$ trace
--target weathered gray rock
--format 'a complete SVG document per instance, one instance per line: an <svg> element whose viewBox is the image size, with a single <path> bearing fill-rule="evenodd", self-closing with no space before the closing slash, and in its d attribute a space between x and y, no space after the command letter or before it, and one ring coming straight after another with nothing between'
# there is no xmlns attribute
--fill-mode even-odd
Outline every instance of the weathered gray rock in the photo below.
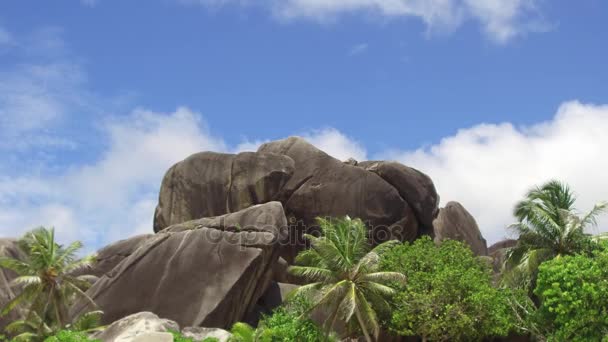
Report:
<svg viewBox="0 0 608 342"><path fill-rule="evenodd" d="M280 256L288 256L292 254L288 241L288 223L281 203L276 201L266 203L252 206L237 212L209 218L203 218L173 225L163 230L163 232L178 232L206 227L223 231L238 232L242 231L261 232L268 232L278 236L279 242Z"/></svg>
<svg viewBox="0 0 608 342"><path fill-rule="evenodd" d="M410 206L413 210L420 224L428 229L432 229L432 223L434 219L438 214L439 196L436 191L434 184L429 176L415 169L393 161L367 161L356 164L367 170L375 173L394 187L395 187L401 196Z"/></svg>
<svg viewBox="0 0 608 342"><path fill-rule="evenodd" d="M143 234L145 235L140 235L127 239L116 242L105 247L98 251L95 263L90 271L86 273L100 277L110 271L123 260L135 252L135 250L141 246L146 241L154 235L150 234Z"/></svg>
<svg viewBox="0 0 608 342"><path fill-rule="evenodd" d="M467 243L475 254L480 256L484 256L488 255L486 240L484 239L474 218L459 202L450 202L443 208L441 208L437 217L433 222L435 241L439 242L445 239L451 239L461 241Z"/></svg>
<svg viewBox="0 0 608 342"><path fill-rule="evenodd" d="M288 156L295 161L295 171L293 175L282 188L279 197L284 206L288 219L303 223L301 230L307 231L314 227L316 217L341 217L347 215L362 219L373 231L377 242L393 237L387 232L403 232L413 237L417 236L418 223L410 207L394 187L379 176L362 168L344 163L326 154L301 138L291 137L286 139L263 144L257 151L264 153L274 153ZM399 222L399 227L393 226Z"/></svg>
<svg viewBox="0 0 608 342"><path fill-rule="evenodd" d="M246 313L252 310L260 296L264 293L273 273L273 265L278 257L278 236L268 232L229 232L207 227L179 232L162 232L147 240L144 244L112 270L101 277L87 293L104 312L103 323L109 323L127 315L143 311L149 311L177 322L182 326L201 326L225 328L242 319ZM71 313L73 317L87 310L86 302L81 301L72 308Z"/></svg>
<svg viewBox="0 0 608 342"><path fill-rule="evenodd" d="M148 332L137 336L133 339L132 338L132 342L173 342L174 340L173 336L171 333L163 332Z"/></svg>
<svg viewBox="0 0 608 342"><path fill-rule="evenodd" d="M17 277L16 273L8 269L0 268L0 308L2 308L19 294L19 289L14 287L10 282ZM14 258L20 260L25 260L26 257L22 250L18 246L17 240L11 239L0 239L0 256ZM3 330L5 326L12 322L12 321L20 319L22 314L21 309L17 308L1 318L0 316L0 330Z"/></svg>
<svg viewBox="0 0 608 342"><path fill-rule="evenodd" d="M101 340L103 342L131 342L140 336L145 336L151 333L160 333L167 332L170 330L179 331L179 325L173 321L159 318L156 314L149 312L140 312L125 317L118 320L109 325L106 329L94 335L93 338Z"/></svg>
<svg viewBox="0 0 608 342"><path fill-rule="evenodd" d="M217 338L221 342L227 342L233 334L225 330L217 328L192 327L187 327L182 330L182 334L184 337L193 339L195 341L202 341L206 338Z"/></svg>
<svg viewBox="0 0 608 342"><path fill-rule="evenodd" d="M488 254L492 259L492 263L493 269L496 273L500 272L505 261L508 249L517 246L517 240L509 239L505 239L494 244L488 248Z"/></svg>
<svg viewBox="0 0 608 342"><path fill-rule="evenodd" d="M236 155L207 152L195 154L176 164L167 171L162 182L159 199L154 218L154 230L159 231L171 225L205 217L210 217L238 211L253 205L272 201L294 172L294 162L289 157L270 153L257 153L247 152Z"/></svg>

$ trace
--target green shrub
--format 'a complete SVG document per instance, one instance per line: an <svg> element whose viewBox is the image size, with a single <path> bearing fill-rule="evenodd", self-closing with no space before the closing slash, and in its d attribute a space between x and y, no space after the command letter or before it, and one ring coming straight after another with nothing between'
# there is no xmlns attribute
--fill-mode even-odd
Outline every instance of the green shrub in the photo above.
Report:
<svg viewBox="0 0 608 342"><path fill-rule="evenodd" d="M554 341L597 341L608 340L608 249L596 251L593 257L582 255L559 257L540 265L537 285L534 292L542 301L538 311L542 324L548 328L548 339Z"/></svg>
<svg viewBox="0 0 608 342"><path fill-rule="evenodd" d="M393 331L404 336L422 336L423 340L442 341L461 341L478 340L486 337L507 335L513 326L513 313L509 304L509 292L499 290L492 285L492 276L488 265L474 256L470 249L459 241L444 241L439 247L428 237L422 237L411 244L407 243L396 246L386 253L382 259L381 266L384 271L402 272L407 278L407 283L401 286L392 302L394 306L388 327Z"/></svg>
<svg viewBox="0 0 608 342"><path fill-rule="evenodd" d="M85 333L72 331L68 330L62 330L55 335L47 338L43 341L48 342L101 342L100 340L94 339L89 338Z"/></svg>
<svg viewBox="0 0 608 342"><path fill-rule="evenodd" d="M182 332L172 331L168 331L173 335L174 338L174 342L219 342L219 339L214 337L208 337L204 339L201 341L195 341L195 340L191 338L185 337L180 333Z"/></svg>

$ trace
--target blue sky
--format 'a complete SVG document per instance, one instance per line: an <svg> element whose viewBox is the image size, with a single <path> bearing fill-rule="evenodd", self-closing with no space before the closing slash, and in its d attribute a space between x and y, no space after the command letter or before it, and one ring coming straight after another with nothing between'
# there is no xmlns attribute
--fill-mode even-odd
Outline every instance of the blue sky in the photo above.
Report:
<svg viewBox="0 0 608 342"><path fill-rule="evenodd" d="M513 202L530 186L556 176L571 183L579 193L581 210L608 197L608 181L602 180L602 147L608 147L603 128L608 128L608 44L608 5L605 1L487 0L263 0L153 0L145 2L100 0L43 2L30 0L3 1L0 6L0 151L0 233L13 236L38 224L55 225L64 238L82 238L94 248L116 239L151 230L151 218L161 176L171 164L196 151L208 149L234 152L254 148L259 142L301 134L339 158L393 158L426 171L435 180L443 202L460 200L477 218L488 241L503 238Z"/></svg>

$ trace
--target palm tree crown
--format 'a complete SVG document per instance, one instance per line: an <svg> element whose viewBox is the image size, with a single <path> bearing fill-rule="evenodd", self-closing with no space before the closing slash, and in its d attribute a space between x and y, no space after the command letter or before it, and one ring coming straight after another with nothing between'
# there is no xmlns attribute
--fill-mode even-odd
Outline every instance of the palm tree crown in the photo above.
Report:
<svg viewBox="0 0 608 342"><path fill-rule="evenodd" d="M514 214L519 222L510 226L519 234L518 244L507 253L507 268L516 269L528 275L534 274L541 263L554 257L564 255L571 255L583 251L590 239L590 235L585 232L585 227L597 225L596 217L608 208L608 203L597 203L591 211L579 217L574 205L576 199L573 193L567 185L558 181L553 180L529 191L524 199L515 205Z"/></svg>
<svg viewBox="0 0 608 342"><path fill-rule="evenodd" d="M371 341L370 334L377 338L379 330L376 310L388 310L387 298L397 291L389 285L394 282L401 283L405 282L405 275L395 272L379 272L380 255L399 241L388 241L372 249L368 242L367 229L361 220L347 218L341 219L317 219L323 235L319 237L304 235L310 242L310 249L301 252L296 259L297 266L290 267L290 273L312 282L297 289L292 295L301 295L310 299L313 304L311 310L321 307L329 312L325 324L328 332L332 329L337 318L348 324L355 324L361 329L367 340Z"/></svg>
<svg viewBox="0 0 608 342"><path fill-rule="evenodd" d="M4 315L23 304L29 305L25 319L26 324L20 324L20 326L37 326L37 333L43 333L47 330L52 330L65 327L68 322L68 306L77 296L87 299L91 305L96 306L87 294L83 291L90 286L90 276L77 274L90 266L94 259L93 255L77 260L76 253L83 245L79 242L75 242L64 248L55 242L54 229L38 228L26 234L18 243L27 257L23 260L19 260L8 257L0 257L0 266L15 271L19 276L13 280L12 285L17 286L21 289L20 293L5 305L0 314Z"/></svg>

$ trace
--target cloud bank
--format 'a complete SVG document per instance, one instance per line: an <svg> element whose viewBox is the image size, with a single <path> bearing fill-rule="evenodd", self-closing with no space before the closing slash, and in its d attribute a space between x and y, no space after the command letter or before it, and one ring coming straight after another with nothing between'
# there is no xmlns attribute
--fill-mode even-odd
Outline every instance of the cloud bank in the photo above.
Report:
<svg viewBox="0 0 608 342"><path fill-rule="evenodd" d="M603 157L608 147L608 106L588 104L573 101L562 104L552 120L530 126L516 127L510 123L494 124L481 124L461 130L456 134L445 138L431 147L414 151L393 151L384 153L383 157L394 159L417 168L432 176L444 206L447 201L454 200L461 202L476 218L484 235L489 242L494 242L508 235L505 228L515 220L511 215L514 204L521 199L529 188L552 179L562 180L569 184L578 194L577 209L582 212L589 210L596 202L608 200L608 179L605 175L608 164L608 159ZM605 216L600 222L599 230L608 231L608 220Z"/></svg>

